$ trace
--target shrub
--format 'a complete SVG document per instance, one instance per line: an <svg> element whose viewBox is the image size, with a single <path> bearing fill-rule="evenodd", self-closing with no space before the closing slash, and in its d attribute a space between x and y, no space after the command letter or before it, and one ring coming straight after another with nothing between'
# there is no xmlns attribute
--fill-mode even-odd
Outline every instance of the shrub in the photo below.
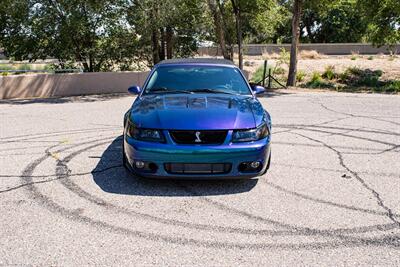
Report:
<svg viewBox="0 0 400 267"><path fill-rule="evenodd" d="M285 74L286 70L285 72L285 69L279 66L278 65L275 69L274 67L273 74L274 75L281 75Z"/></svg>
<svg viewBox="0 0 400 267"><path fill-rule="evenodd" d="M377 87L381 85L380 81L379 80L383 73L382 70L375 70L375 71L368 69L361 69L356 67L352 67L347 69L343 72L343 73L339 75L340 81L348 85L355 86L360 86Z"/></svg>
<svg viewBox="0 0 400 267"><path fill-rule="evenodd" d="M322 79L321 74L318 72L313 72L311 80L311 82L320 82Z"/></svg>
<svg viewBox="0 0 400 267"><path fill-rule="evenodd" d="M325 71L322 75L322 77L326 79L331 80L335 79L337 76L336 72L335 71L335 67L331 65L327 65L329 66L326 66Z"/></svg>
<svg viewBox="0 0 400 267"><path fill-rule="evenodd" d="M263 65L258 68L257 69L252 76L250 80L250 81L254 83L258 83L258 82L262 81L263 77L264 65ZM269 67L267 67L266 73L266 77L268 75Z"/></svg>
<svg viewBox="0 0 400 267"><path fill-rule="evenodd" d="M391 92L400 93L400 80L393 80L395 81L390 81L382 87L382 90L386 92Z"/></svg>
<svg viewBox="0 0 400 267"><path fill-rule="evenodd" d="M371 60L375 59L374 58L373 56L370 56L366 59Z"/></svg>
<svg viewBox="0 0 400 267"><path fill-rule="evenodd" d="M318 72L313 72L311 80L306 84L307 87L314 88L331 88L334 86L330 83L328 83L323 80L321 74Z"/></svg>
<svg viewBox="0 0 400 267"><path fill-rule="evenodd" d="M352 60L356 60L358 57L359 53L357 52L352 51L351 61Z"/></svg>
<svg viewBox="0 0 400 267"><path fill-rule="evenodd" d="M305 81L304 80L306 76L306 73L304 71L300 70L299 70L296 75L296 80L299 82Z"/></svg>

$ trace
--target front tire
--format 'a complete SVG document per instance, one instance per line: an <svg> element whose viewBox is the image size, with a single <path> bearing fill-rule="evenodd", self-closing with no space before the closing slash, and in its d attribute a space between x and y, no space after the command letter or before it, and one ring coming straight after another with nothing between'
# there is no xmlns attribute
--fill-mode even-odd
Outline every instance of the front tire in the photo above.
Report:
<svg viewBox="0 0 400 267"><path fill-rule="evenodd" d="M124 168L129 169L128 166L128 162L125 154L124 143L125 139L124 141L124 137L123 136L122 145L122 163Z"/></svg>

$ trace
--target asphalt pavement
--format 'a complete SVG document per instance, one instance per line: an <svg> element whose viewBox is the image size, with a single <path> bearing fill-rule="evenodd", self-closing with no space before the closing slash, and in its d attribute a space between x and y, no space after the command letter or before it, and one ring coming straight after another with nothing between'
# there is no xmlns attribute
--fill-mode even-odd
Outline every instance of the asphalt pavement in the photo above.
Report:
<svg viewBox="0 0 400 267"><path fill-rule="evenodd" d="M253 265L306 266L400 265L400 96L371 94L316 93L288 91L278 91L260 99L273 119L272 160L270 171L258 179L235 181L204 181L148 180L136 178L125 171L121 164L121 141L123 113L132 105L133 97L124 95L0 101L0 265L49 265L66 266L99 265L169 265L202 266Z"/></svg>

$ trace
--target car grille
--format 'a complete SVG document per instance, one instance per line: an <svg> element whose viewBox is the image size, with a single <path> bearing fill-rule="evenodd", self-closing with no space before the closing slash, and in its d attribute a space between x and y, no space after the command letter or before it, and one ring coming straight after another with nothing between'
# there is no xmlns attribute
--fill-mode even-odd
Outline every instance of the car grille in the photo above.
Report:
<svg viewBox="0 0 400 267"><path fill-rule="evenodd" d="M165 163L164 166L166 172L170 174L226 174L230 172L232 167L233 166L229 163Z"/></svg>
<svg viewBox="0 0 400 267"><path fill-rule="evenodd" d="M173 131L169 131L170 134L174 142L180 144L222 144L225 140L228 131L226 130L221 130L193 131L179 131L175 130Z"/></svg>

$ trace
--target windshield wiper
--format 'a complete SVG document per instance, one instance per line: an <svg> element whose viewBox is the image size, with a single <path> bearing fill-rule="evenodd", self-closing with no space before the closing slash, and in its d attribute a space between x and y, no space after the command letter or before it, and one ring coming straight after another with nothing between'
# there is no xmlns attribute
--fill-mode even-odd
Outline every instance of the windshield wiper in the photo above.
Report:
<svg viewBox="0 0 400 267"><path fill-rule="evenodd" d="M228 92L220 90L205 88L204 88L202 89L191 90L191 92L196 93L215 93L235 95L241 95L237 93Z"/></svg>
<svg viewBox="0 0 400 267"><path fill-rule="evenodd" d="M192 92L187 90L181 90L169 89L165 87L160 87L156 88L153 88L148 91L148 93L179 93L188 94L192 94Z"/></svg>

